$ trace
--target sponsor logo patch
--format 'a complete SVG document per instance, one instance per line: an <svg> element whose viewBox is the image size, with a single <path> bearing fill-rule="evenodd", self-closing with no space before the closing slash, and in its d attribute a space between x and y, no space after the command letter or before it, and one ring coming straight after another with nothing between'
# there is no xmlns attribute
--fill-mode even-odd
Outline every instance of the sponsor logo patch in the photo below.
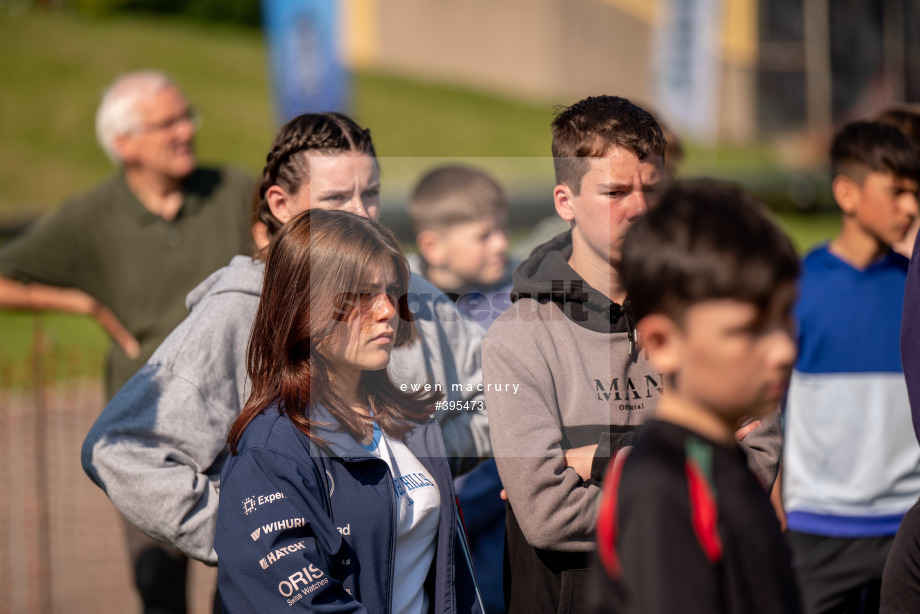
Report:
<svg viewBox="0 0 920 614"><path fill-rule="evenodd" d="M305 518L301 517L299 518L291 518L273 522L269 524L262 525L259 530L266 535L278 531L282 531L305 526ZM258 539L254 535L253 540Z"/></svg>
<svg viewBox="0 0 920 614"><path fill-rule="evenodd" d="M242 503L245 515L248 515L254 511L259 507L263 505L272 503L285 497L282 492L272 493L272 494L247 497Z"/></svg>
<svg viewBox="0 0 920 614"><path fill-rule="evenodd" d="M319 580L324 577L324 572L311 563L311 564L292 574L285 580L281 581L278 586L279 593L285 597L290 597L299 590L302 594L306 594L315 590L328 582L327 578L317 582Z"/></svg>
<svg viewBox="0 0 920 614"><path fill-rule="evenodd" d="M298 550L304 549L304 540L291 545L276 549L270 552L263 558L259 562L262 569L267 569L279 559Z"/></svg>

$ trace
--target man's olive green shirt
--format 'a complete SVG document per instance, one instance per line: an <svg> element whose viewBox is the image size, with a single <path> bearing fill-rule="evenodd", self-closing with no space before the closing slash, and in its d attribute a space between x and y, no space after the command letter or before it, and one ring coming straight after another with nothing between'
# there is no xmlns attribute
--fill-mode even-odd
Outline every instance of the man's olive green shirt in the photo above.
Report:
<svg viewBox="0 0 920 614"><path fill-rule="evenodd" d="M0 250L0 275L22 282L36 282L57 286L79 288L109 308L140 344L140 355L132 361L116 343L109 350L106 372L106 392L109 399L144 365L155 349L186 316L185 295L211 273L229 262L234 255L252 253L250 213L254 186L250 177L240 170L200 168L183 181L183 203L175 219L168 221L147 210L131 191L120 173L48 214Z"/></svg>

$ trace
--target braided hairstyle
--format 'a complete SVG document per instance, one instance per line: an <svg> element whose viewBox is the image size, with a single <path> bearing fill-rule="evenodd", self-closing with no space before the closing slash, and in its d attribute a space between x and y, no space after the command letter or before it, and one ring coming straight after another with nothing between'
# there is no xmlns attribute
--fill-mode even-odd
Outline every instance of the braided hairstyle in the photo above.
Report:
<svg viewBox="0 0 920 614"><path fill-rule="evenodd" d="M362 128L348 116L334 112L301 114L288 122L276 134L262 173L255 213L255 218L265 224L269 239L273 238L283 224L272 214L265 195L271 186L277 185L293 196L310 180L307 152L337 153L356 152L376 157L369 129Z"/></svg>

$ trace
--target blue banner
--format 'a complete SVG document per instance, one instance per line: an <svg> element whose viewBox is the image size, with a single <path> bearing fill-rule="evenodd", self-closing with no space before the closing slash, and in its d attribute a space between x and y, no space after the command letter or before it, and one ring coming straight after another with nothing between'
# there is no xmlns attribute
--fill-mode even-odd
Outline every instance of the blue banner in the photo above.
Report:
<svg viewBox="0 0 920 614"><path fill-rule="evenodd" d="M339 2L328 0L262 0L262 11L266 39L268 44L272 86L277 116L282 123L303 112L338 111L347 112L349 93L348 75L340 56L339 32Z"/></svg>

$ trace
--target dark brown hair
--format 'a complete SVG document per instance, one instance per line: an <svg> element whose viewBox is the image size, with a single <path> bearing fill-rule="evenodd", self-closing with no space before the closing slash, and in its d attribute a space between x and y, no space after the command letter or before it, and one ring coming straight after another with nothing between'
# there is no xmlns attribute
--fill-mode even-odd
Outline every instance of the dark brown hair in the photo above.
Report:
<svg viewBox="0 0 920 614"><path fill-rule="evenodd" d="M679 323L686 310L694 304L713 299L734 299L755 304L763 314L768 309L777 288L785 282L794 282L799 273L799 261L791 241L768 215L765 206L752 196L738 188L705 180L674 184L662 197L660 202L632 224L624 238L620 273L630 312L638 320L652 313L660 313Z"/></svg>
<svg viewBox="0 0 920 614"><path fill-rule="evenodd" d="M874 121L892 126L899 129L913 142L916 147L920 147L920 105L909 105L911 106L895 107L887 109L878 115Z"/></svg>
<svg viewBox="0 0 920 614"><path fill-rule="evenodd" d="M353 120L344 114L332 112L302 114L294 118L281 127L274 139L263 169L255 210L255 220L265 224L269 238L273 237L283 224L272 214L265 197L266 193L272 185L277 185L293 196L310 179L307 152L339 153L356 152L367 154L377 158L369 130L361 127Z"/></svg>
<svg viewBox="0 0 920 614"><path fill-rule="evenodd" d="M457 165L436 167L425 174L420 180L414 189L407 208L408 214L417 233L423 230L441 230L460 223L483 220L486 216L507 216L508 202L503 189L492 176L482 170L467 166Z"/></svg>
<svg viewBox="0 0 920 614"><path fill-rule="evenodd" d="M260 413L274 404L307 436L319 443L325 442L313 433L315 423L311 418L311 407L322 404L337 421L340 428L359 440L369 433L369 419L354 412L333 389L330 379L335 367L322 356L322 344L357 316L362 301L356 299L388 261L392 263L397 276L396 308L399 320L395 341L396 347L406 343L412 334L407 292L409 277L408 265L393 234L377 222L345 211L308 210L295 217L281 228L268 251L262 292L250 339L247 368L252 384L251 396L231 429L228 440L233 454L245 427ZM406 393L397 389L390 380L385 368L378 371L363 371L358 394L366 400L382 430L392 437L402 438L417 423L428 419L440 394Z"/></svg>
<svg viewBox="0 0 920 614"><path fill-rule="evenodd" d="M878 122L856 121L846 125L835 135L830 152L832 178L843 174L860 183L867 171L889 173L901 178L920 179L920 156L911 139L896 127Z"/></svg>
<svg viewBox="0 0 920 614"><path fill-rule="evenodd" d="M552 146L556 183L568 186L576 196L580 193L581 181L588 170L589 158L604 157L612 146L622 147L632 152L642 161L652 155L665 156L666 141L658 122L652 114L624 98L613 96L593 96L561 109L552 123Z"/></svg>

